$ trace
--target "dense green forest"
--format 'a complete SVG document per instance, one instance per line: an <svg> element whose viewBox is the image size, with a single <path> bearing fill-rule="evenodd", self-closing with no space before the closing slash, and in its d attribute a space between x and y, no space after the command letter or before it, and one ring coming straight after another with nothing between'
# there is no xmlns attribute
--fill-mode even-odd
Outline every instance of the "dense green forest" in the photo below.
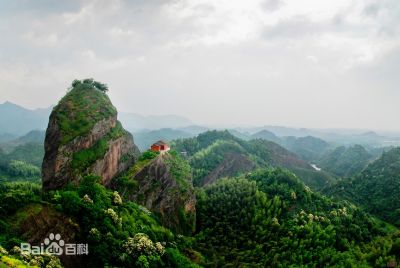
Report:
<svg viewBox="0 0 400 268"><path fill-rule="evenodd" d="M39 216L53 222L57 216L69 219L56 224L77 241L88 241L92 253L83 260L91 267L107 265L117 267L220 267L286 267L290 266L325 267L385 267L386 263L400 262L400 232L389 223L398 225L398 204L396 187L384 187L399 181L399 149L388 152L353 179L342 179L332 186L324 189L325 193L337 198L329 198L307 186L302 178L285 168L274 168L269 163L279 163L279 158L273 159L269 150L283 150L277 145L261 140L243 141L233 137L227 132L209 132L194 138L174 141L174 149L186 152L183 157L175 157L176 179L189 168L198 179L205 175L204 170L211 169L226 157L226 152L233 151L244 155L252 161L251 169L234 171L228 178L221 178L204 186L196 188L197 206L195 231L185 236L163 227L159 215L134 202L126 200L123 194L103 187L96 176L86 176L79 186L70 185L64 189L43 194L38 180L29 183L30 178L38 178L40 171L37 160L44 153L29 143L17 147L9 153L1 152L2 175L13 179L4 180L0 185L0 227L1 263L11 265L28 263L45 267L56 267L62 263L69 265L69 260L55 258L39 259L20 255L16 247L29 236L33 230L26 227L26 222ZM155 153L145 152L129 173L138 172L159 156ZM125 177L116 181L120 189L138 186ZM146 248L138 247L139 241L146 244ZM389 178L390 183L378 178ZM389 192L373 191L378 188Z"/></svg>
<svg viewBox="0 0 400 268"><path fill-rule="evenodd" d="M61 191L50 192L42 196L39 184L27 183L5 183L1 185L1 230L0 243L8 252L9 258L22 259L13 249L33 230L23 226L29 218L46 210L54 211L46 214L49 220L59 213L71 220L72 236L78 241L88 241L91 251L85 262L90 268L104 265L136 267L181 267L214 266L283 267L292 266L381 267L400 256L400 233L393 227L371 216L347 201L336 202L320 194L313 192L290 172L279 169L263 169L234 178L220 180L197 191L197 217L196 232L191 236L178 235L160 225L158 217L143 207L123 199L118 193L107 189L98 182L99 178L91 176L85 178L79 187L70 186ZM137 241L146 241L147 248L138 248ZM36 259L29 259L30 264L35 264ZM34 209L30 208L35 203Z"/></svg>
<svg viewBox="0 0 400 268"><path fill-rule="evenodd" d="M27 180L40 181L41 171L41 164L43 159L44 151L43 144L37 143L32 143L28 143L19 145L11 149L11 152L5 152L0 146L0 180L6 181L19 180Z"/></svg>
<svg viewBox="0 0 400 268"><path fill-rule="evenodd" d="M382 154L379 159L372 163L361 173L351 178L341 179L338 183L331 187L324 189L324 193L342 199L346 199L360 205L367 211L390 223L400 226L400 148L396 148Z"/></svg>
<svg viewBox="0 0 400 268"><path fill-rule="evenodd" d="M334 178L329 174L323 171L317 171L312 168L309 163L299 157L276 143L262 139L254 139L247 141L237 138L227 131L208 131L193 138L176 140L173 144L174 148L178 151L186 154L193 169L194 181L196 187L226 176L234 176L240 173L252 170L256 168L275 167L282 167L290 170L297 175L313 189L320 189L335 182ZM229 163L234 163L234 167L230 167Z"/></svg>
<svg viewBox="0 0 400 268"><path fill-rule="evenodd" d="M372 161L373 157L363 146L359 145L354 145L349 147L341 146L338 147L333 150L326 153L319 158L317 162L320 167L340 177L347 177L355 175L362 171L366 167L370 161Z"/></svg>
<svg viewBox="0 0 400 268"><path fill-rule="evenodd" d="M200 249L208 258L209 264L217 264L221 266L277 267L300 266L314 266L319 267L334 266L339 267L384 266L398 255L400 233L390 233L391 227L375 219L348 202L334 202L330 199L312 192L288 172L277 169L273 170L262 170L246 176L234 179L225 179L199 190L198 199L198 227L199 233L195 238Z"/></svg>
<svg viewBox="0 0 400 268"><path fill-rule="evenodd" d="M52 131L47 131L45 145L46 153L51 151L55 157L44 158L42 166L59 171L60 163L68 163L60 173L72 170L76 180L72 181L60 176L49 180L67 180L61 186L49 189L43 188L40 179L43 154L42 132L34 132L0 149L0 267L264 267L395 267L400 261L400 148L393 149L376 160L361 146L341 147L329 152L327 143L311 137L285 139L301 157L278 144L263 138L272 136L267 132L263 132L253 139L243 140L226 131L207 131L195 137L175 140L171 144L171 150L149 151L139 153L131 140L131 136L116 119L117 112L106 94L107 86L91 79L75 80L67 94L54 109L50 119ZM42 254L34 255L21 250L22 241L39 245L51 233L60 233L65 241L88 243L89 254L80 256ZM316 169L308 160L321 158L321 166L330 173ZM122 170L106 182L98 173L108 175L118 169ZM127 165L126 154L131 154L131 164Z"/></svg>

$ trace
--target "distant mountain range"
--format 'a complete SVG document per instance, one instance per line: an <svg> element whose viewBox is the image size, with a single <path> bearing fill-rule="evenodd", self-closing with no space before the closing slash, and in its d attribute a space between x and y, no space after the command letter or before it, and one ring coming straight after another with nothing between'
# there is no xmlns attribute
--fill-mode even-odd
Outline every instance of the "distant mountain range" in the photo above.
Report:
<svg viewBox="0 0 400 268"><path fill-rule="evenodd" d="M45 130L47 127L49 116L53 107L42 109L28 109L16 104L10 102L6 102L0 105L0 114L2 115L0 118L0 141L9 141L14 139L18 136L24 135L32 130ZM132 113L119 113L118 117L129 132L134 132L144 130L153 130L165 128L186 128L189 133L195 132L198 133L193 126L193 122L187 118L175 115L143 115ZM198 129L202 129L202 127L197 127Z"/></svg>
<svg viewBox="0 0 400 268"><path fill-rule="evenodd" d="M143 115L132 113L119 113L118 118L125 127L128 130L132 132L143 130L153 130L167 128L178 128L187 127L195 124L190 120L184 117L175 115Z"/></svg>
<svg viewBox="0 0 400 268"><path fill-rule="evenodd" d="M358 130L328 129L324 130L301 128L295 128L279 126L262 126L264 127L241 128L236 128L228 130L235 136L245 140L260 138L275 142L304 157L308 160L311 160L317 156L314 151L298 151L297 144L305 142L314 144L320 152L322 147L326 147L322 140L339 145L345 145L360 144L364 146L381 147L397 146L400 145L400 138L395 136L393 132L385 136L372 131L362 130ZM143 115L132 113L126 113L122 112L117 116L127 130L136 134L139 147L146 148L153 138L171 140L181 138L187 138L214 128L210 128L196 125L189 119L181 116L173 115ZM0 143L11 141L33 130L45 130L52 107L41 109L28 109L16 104L10 102L6 102L0 105Z"/></svg>
<svg viewBox="0 0 400 268"><path fill-rule="evenodd" d="M230 130L232 134L243 139L260 138L266 139L267 136L269 140L279 143L277 139L284 137L291 137L298 138L311 136L332 143L344 145L348 145L357 144L382 147L383 146L396 146L400 145L400 133L387 133L379 134L373 131L350 129L318 129L296 128L277 126L262 126L264 127L238 128Z"/></svg>
<svg viewBox="0 0 400 268"><path fill-rule="evenodd" d="M0 105L0 131L4 136L4 134L20 136L25 134L32 130L42 130L46 129L48 122L48 118L51 111L51 107L44 109L39 109L31 110L10 102L6 102Z"/></svg>

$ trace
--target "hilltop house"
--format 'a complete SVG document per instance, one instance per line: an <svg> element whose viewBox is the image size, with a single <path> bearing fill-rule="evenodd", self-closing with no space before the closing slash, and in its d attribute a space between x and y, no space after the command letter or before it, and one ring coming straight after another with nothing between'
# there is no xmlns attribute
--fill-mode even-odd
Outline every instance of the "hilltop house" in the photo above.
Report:
<svg viewBox="0 0 400 268"><path fill-rule="evenodd" d="M160 152L166 152L170 150L170 146L165 142L161 140L157 142L152 145L151 146L151 151Z"/></svg>

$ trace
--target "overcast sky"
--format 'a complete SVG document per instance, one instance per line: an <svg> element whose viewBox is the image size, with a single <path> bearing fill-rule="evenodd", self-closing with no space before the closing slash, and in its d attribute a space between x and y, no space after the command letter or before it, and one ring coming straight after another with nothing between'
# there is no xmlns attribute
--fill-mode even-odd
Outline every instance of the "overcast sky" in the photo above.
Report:
<svg viewBox="0 0 400 268"><path fill-rule="evenodd" d="M325 128L366 128L380 130L400 130L400 0L170 0L104 1L0 0L0 102L11 101L30 108L45 107L56 103L73 79L91 77L108 84L112 101L119 110L144 114L175 114L185 116L200 124L215 125L280 125Z"/></svg>

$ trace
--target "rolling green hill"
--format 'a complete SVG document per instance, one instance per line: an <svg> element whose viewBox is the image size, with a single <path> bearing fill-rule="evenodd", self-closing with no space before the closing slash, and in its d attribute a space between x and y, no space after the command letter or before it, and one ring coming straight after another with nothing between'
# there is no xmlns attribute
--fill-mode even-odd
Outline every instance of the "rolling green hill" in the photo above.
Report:
<svg viewBox="0 0 400 268"><path fill-rule="evenodd" d="M234 136L227 131L208 131L193 138L176 140L172 145L175 150L185 153L193 169L194 181L194 185L198 186L211 183L222 177L233 176L251 171L258 167L266 167L270 166L287 168L296 174L306 183L311 187L318 189L335 181L326 173L314 170L307 162L301 159L296 155L274 142L258 139L247 141L242 140Z"/></svg>
<svg viewBox="0 0 400 268"><path fill-rule="evenodd" d="M400 248L400 233L391 233L390 229L349 202L337 202L311 191L291 173L277 169L266 169L233 179L223 179L200 190L198 194L198 233L196 237L196 244L199 251L204 253L208 260L207 265L212 266L257 267L360 267L383 266L390 261L395 260Z"/></svg>
<svg viewBox="0 0 400 268"><path fill-rule="evenodd" d="M362 171L366 167L373 157L365 148L360 145L354 145L349 147L342 146L338 147L331 151L323 155L317 162L321 168L341 177L345 177L352 176Z"/></svg>
<svg viewBox="0 0 400 268"><path fill-rule="evenodd" d="M348 179L341 180L332 187L325 189L325 193L336 197L349 200L362 206L367 211L379 217L384 220L396 225L400 227L400 148L395 148L388 152L385 152L379 159L368 165L366 169L358 175Z"/></svg>

